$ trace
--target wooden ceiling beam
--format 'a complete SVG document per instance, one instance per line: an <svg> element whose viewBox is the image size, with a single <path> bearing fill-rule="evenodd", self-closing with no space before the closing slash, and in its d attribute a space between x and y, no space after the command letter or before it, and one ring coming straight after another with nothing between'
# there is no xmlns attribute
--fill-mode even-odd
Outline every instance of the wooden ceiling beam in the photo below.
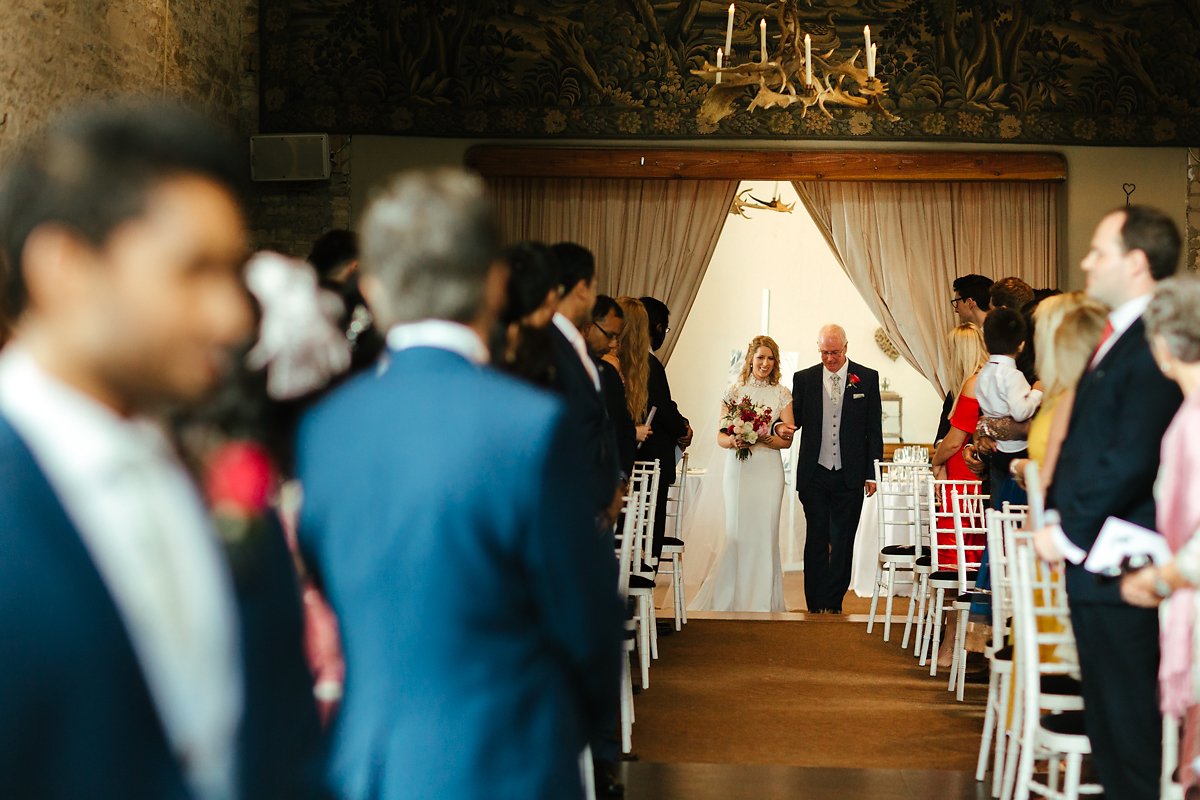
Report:
<svg viewBox="0 0 1200 800"><path fill-rule="evenodd" d="M1064 155L1052 152L1030 153L968 151L780 150L708 150L690 149L537 147L476 145L466 153L465 164L486 177L602 178L876 181L1065 181L1068 174Z"/></svg>

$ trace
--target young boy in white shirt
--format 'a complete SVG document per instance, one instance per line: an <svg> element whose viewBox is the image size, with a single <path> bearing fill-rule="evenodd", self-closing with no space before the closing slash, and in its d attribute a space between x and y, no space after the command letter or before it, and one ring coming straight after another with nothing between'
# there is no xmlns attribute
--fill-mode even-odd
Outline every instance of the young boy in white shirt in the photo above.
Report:
<svg viewBox="0 0 1200 800"><path fill-rule="evenodd" d="M976 393L982 417L1009 417L1018 422L1030 419L1040 406L1042 399L1039 381L1032 388L1022 373L1017 369L1015 359L1024 348L1026 336L1026 323L1020 313L1004 307L992 310L986 317L983 330L985 343L991 357L981 370L976 383ZM997 440L989 465L992 505L999 509L1009 477L1009 466L1014 459L1027 457L1027 442L1023 440Z"/></svg>

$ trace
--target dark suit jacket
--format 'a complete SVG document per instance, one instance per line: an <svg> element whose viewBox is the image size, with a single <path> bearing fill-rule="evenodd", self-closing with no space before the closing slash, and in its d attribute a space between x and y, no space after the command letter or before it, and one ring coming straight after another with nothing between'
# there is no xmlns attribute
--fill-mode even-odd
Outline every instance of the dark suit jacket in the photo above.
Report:
<svg viewBox="0 0 1200 800"><path fill-rule="evenodd" d="M647 409L656 408L655 416L651 423L652 435L644 442L637 455L638 460L659 460L661 465L660 490L662 491L676 480L675 450L679 439L686 435L689 421L681 413L672 398L664 366L652 352L648 364L648 394Z"/></svg>
<svg viewBox="0 0 1200 800"><path fill-rule="evenodd" d="M601 388L608 415L612 425L617 447L619 464L623 474L628 476L631 472L637 449L635 425L628 411L627 398L622 379L612 365L601 360L593 359L601 376Z"/></svg>
<svg viewBox="0 0 1200 800"><path fill-rule="evenodd" d="M393 353L383 375L362 375L319 404L301 424L297 462L305 493L300 529L301 545L339 619L347 664L346 693L335 734L330 772L340 797L379 800L420 796L445 800L581 797L579 752L616 712L623 610L616 593L617 573L611 538L596 531L593 511L578 498L589 490L577 465L580 453L561 401L556 396L440 349L419 347ZM437 435L421 435L430 424Z"/></svg>
<svg viewBox="0 0 1200 800"><path fill-rule="evenodd" d="M1159 467L1161 438L1183 399L1177 385L1163 376L1154 361L1145 334L1144 322L1139 318L1115 343L1094 369L1086 371L1077 387L1069 431L1058 459L1048 503L1060 512L1064 534L1081 549L1090 550L1104 521L1112 515L1155 530L1155 504L1152 491ZM1119 582L1102 583L1080 566L1068 565L1066 573L1068 594L1072 602L1120 603Z"/></svg>
<svg viewBox="0 0 1200 800"><path fill-rule="evenodd" d="M565 400L570 423L569 428L579 444L580 461L588 475L587 484L591 489L594 514L607 509L612 500L616 489L620 471L617 439L606 409L605 399L596 388L582 363L576 350L553 323L548 328L555 367L555 388Z"/></svg>
<svg viewBox="0 0 1200 800"><path fill-rule="evenodd" d="M0 420L0 584L0 796L46 800L161 800L190 797L118 610L73 523L25 443L5 419ZM242 795L247 798L307 798L317 794L319 728L301 644L302 626L294 569L278 527L263 537L262 548L238 590L245 686L245 705L240 748Z"/></svg>
<svg viewBox="0 0 1200 800"><path fill-rule="evenodd" d="M843 474L847 488L861 487L865 481L874 480L874 461L883 457L882 414L878 372L849 360L840 423L840 445ZM823 437L823 365L819 364L793 374L793 410L797 427L802 435L797 462L796 490L800 493L815 474ZM859 377L857 385L852 382L851 375Z"/></svg>

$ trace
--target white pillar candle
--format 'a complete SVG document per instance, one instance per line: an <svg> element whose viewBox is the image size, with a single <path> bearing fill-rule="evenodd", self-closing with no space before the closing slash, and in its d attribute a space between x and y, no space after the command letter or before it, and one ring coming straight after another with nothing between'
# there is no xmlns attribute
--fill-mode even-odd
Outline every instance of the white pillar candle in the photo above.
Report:
<svg viewBox="0 0 1200 800"><path fill-rule="evenodd" d="M767 61L767 42L766 31L767 23L764 17L760 22L760 60L764 65Z"/></svg>
<svg viewBox="0 0 1200 800"><path fill-rule="evenodd" d="M724 51L727 55L731 52L735 10L735 4L731 3L728 10L728 15L727 32Z"/></svg>
<svg viewBox="0 0 1200 800"><path fill-rule="evenodd" d="M877 44L871 44L869 52L869 57L868 74L870 79L874 79L876 75Z"/></svg>
<svg viewBox="0 0 1200 800"><path fill-rule="evenodd" d="M812 69L811 40L810 35L806 33L804 38L805 44L805 81L808 86L812 86Z"/></svg>
<svg viewBox="0 0 1200 800"><path fill-rule="evenodd" d="M868 26L864 26L865 52L869 53L871 49L871 37L869 24Z"/></svg>
<svg viewBox="0 0 1200 800"><path fill-rule="evenodd" d="M717 74L715 80L715 84L720 84L722 81L721 69L723 64L723 52L722 48L718 48L716 58Z"/></svg>

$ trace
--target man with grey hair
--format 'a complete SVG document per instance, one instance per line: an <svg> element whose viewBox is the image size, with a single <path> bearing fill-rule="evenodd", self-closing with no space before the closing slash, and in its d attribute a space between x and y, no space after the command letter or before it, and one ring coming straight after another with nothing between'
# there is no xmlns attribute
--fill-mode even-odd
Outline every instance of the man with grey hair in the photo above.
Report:
<svg viewBox="0 0 1200 800"><path fill-rule="evenodd" d="M579 753L616 712L623 618L611 541L597 533L562 404L555 397L487 368L486 336L504 301L507 268L497 258L498 238L481 180L456 169L400 175L368 208L363 225L362 290L389 334L385 369L356 377L317 406L304 420L299 434L297 468L305 493L299 533L302 548L337 614L347 657L346 693L331 757L331 784L339 797L403 798L417 794L442 798L582 797Z"/></svg>
<svg viewBox="0 0 1200 800"><path fill-rule="evenodd" d="M848 341L843 327L830 323L820 329L817 340L821 363L794 374L793 385L793 410L796 426L780 424L776 430L787 439L800 429L802 436L797 462L796 487L804 508L807 530L804 551L806 608L813 613L841 613L842 603L850 581L854 541L864 497L875 493L874 462L882 457L882 411L877 371L847 360Z"/></svg>

